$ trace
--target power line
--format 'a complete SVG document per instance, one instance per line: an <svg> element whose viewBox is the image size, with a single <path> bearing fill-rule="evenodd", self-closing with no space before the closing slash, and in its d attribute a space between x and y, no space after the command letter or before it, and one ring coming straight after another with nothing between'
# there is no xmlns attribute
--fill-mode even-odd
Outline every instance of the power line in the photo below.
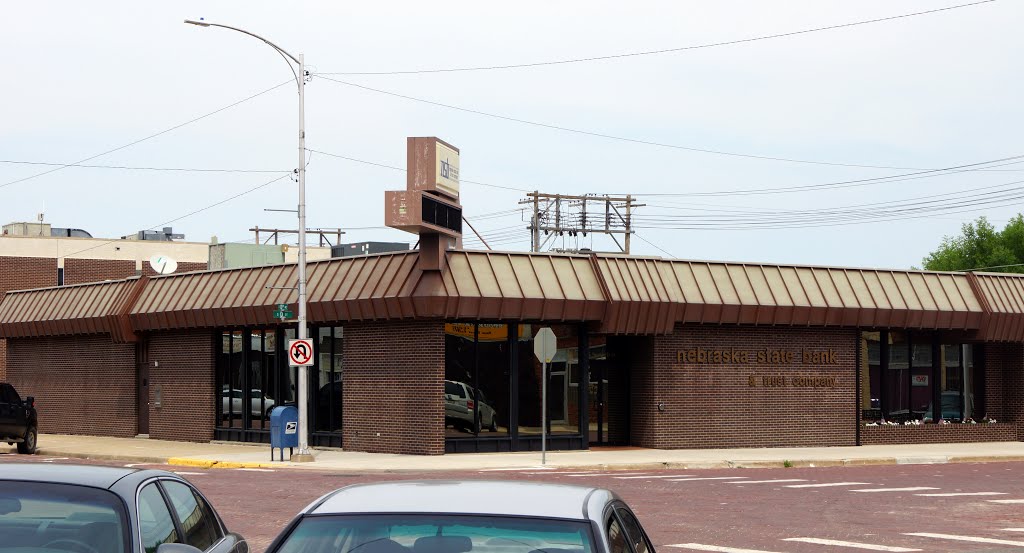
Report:
<svg viewBox="0 0 1024 553"><path fill-rule="evenodd" d="M174 167L170 168L130 166L104 165L91 165L75 163L69 164L46 162L40 162L16 160L0 160L0 163L26 165L56 166L63 168L93 168L127 170L154 171L179 172L200 172L223 173L290 173L292 170L269 170L235 169L199 168L188 168Z"/></svg>
<svg viewBox="0 0 1024 553"><path fill-rule="evenodd" d="M160 228L171 224L229 202L243 196L264 188L284 179L288 178L292 175L287 174L263 183L221 200L159 224L150 226L145 228ZM90 247L67 254L61 257L68 258L121 240L119 239L110 239Z"/></svg>
<svg viewBox="0 0 1024 553"><path fill-rule="evenodd" d="M803 164L859 168L920 171L937 171L941 169L832 162L768 156L685 146L613 135L529 120L477 110L415 97L407 95L331 78L318 73L322 79L343 85L375 93L448 109L542 128L624 142L687 151L742 158Z"/></svg>
<svg viewBox="0 0 1024 553"><path fill-rule="evenodd" d="M400 75L504 70L599 61L671 53L761 41L877 23L959 9L996 1L994 0L982 0L982 1L899 15L788 32L719 42L656 50L548 61L502 65L406 70L363 72L334 72L318 73L322 75Z"/></svg>
<svg viewBox="0 0 1024 553"><path fill-rule="evenodd" d="M676 257L664 249L650 241L645 238L637 233L633 233L636 237L657 249L666 255L670 258L676 258Z"/></svg>
<svg viewBox="0 0 1024 553"><path fill-rule="evenodd" d="M404 168L386 164L357 159L312 149L307 147L306 150L317 154L348 161L396 171L407 172ZM525 188L517 188L514 186L507 186L503 184L492 184L485 182L481 182L474 180L461 179L460 182L465 182L471 184L476 184L480 186L486 186L492 188L501 188L507 190L512 190L523 193L530 192Z"/></svg>
<svg viewBox="0 0 1024 553"><path fill-rule="evenodd" d="M140 143L157 137L206 118L268 93L287 84L293 83L292 79L282 83L200 116L137 140L133 141L129 143L71 163L62 165L46 171L4 183L0 184L0 188L32 179L59 171L69 167L84 163L105 155L122 150Z"/></svg>

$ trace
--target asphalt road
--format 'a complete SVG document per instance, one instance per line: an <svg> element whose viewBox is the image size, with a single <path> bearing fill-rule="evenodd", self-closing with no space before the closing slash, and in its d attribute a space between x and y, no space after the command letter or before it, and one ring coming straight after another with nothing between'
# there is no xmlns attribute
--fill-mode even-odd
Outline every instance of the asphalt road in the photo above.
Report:
<svg viewBox="0 0 1024 553"><path fill-rule="evenodd" d="M821 468L627 471L479 471L455 473L343 473L306 470L212 469L149 466L177 471L196 484L209 498L230 528L246 536L256 553L262 552L279 529L300 509L324 493L348 484L399 479L502 479L544 481L605 487L616 491L634 508L659 551L720 551L725 553L858 551L1024 551L1024 463L987 463L981 464L909 465ZM35 456L31 462L66 463L82 461ZM3 463L26 460L21 456L0 453L0 475Z"/></svg>

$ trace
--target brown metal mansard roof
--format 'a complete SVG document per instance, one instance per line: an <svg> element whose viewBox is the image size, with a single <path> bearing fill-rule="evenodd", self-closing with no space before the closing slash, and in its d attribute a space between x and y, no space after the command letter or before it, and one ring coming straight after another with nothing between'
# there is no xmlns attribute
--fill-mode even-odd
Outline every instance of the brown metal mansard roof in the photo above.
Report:
<svg viewBox="0 0 1024 553"><path fill-rule="evenodd" d="M449 251L444 272L420 270L417 251L316 261L308 264L308 320L317 323L369 320L432 319L593 322L602 332L621 334L657 334L670 332L679 323L915 328L977 331L986 339L1024 341L1024 277L1017 276L686 261L603 255L574 255ZM296 303L294 264L181 274L9 293L0 305L0 337L110 333L117 339L131 340L137 331L274 324L273 311L278 303Z"/></svg>

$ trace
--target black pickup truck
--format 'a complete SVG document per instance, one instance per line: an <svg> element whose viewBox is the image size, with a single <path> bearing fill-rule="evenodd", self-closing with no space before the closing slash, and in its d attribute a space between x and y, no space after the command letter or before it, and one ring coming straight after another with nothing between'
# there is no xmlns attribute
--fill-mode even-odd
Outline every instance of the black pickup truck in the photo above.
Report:
<svg viewBox="0 0 1024 553"><path fill-rule="evenodd" d="M37 442L37 415L34 403L34 398L30 397L22 400L13 386L7 383L0 382L0 442L6 441L10 445L17 443L18 452L24 454L32 454L36 452Z"/></svg>

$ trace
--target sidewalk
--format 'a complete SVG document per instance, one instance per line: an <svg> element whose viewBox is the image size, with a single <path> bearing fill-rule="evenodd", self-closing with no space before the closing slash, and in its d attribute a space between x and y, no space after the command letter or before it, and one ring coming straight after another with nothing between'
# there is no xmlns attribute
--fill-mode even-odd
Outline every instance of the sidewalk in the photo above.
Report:
<svg viewBox="0 0 1024 553"><path fill-rule="evenodd" d="M39 436L39 454L49 457L62 457L124 461L128 463L152 463L215 468L287 468L352 471L356 472L417 471L510 470L540 467L542 458L539 452L511 453L457 454L438 456L419 456L322 450L314 451L316 463L270 462L270 446L217 443L192 443L145 439L63 435ZM645 470L660 468L692 469L709 468L762 468L792 466L830 466L1009 461L1024 461L1024 441L982 443L866 446L855 447L665 450L628 448L549 452L546 465L551 468Z"/></svg>

